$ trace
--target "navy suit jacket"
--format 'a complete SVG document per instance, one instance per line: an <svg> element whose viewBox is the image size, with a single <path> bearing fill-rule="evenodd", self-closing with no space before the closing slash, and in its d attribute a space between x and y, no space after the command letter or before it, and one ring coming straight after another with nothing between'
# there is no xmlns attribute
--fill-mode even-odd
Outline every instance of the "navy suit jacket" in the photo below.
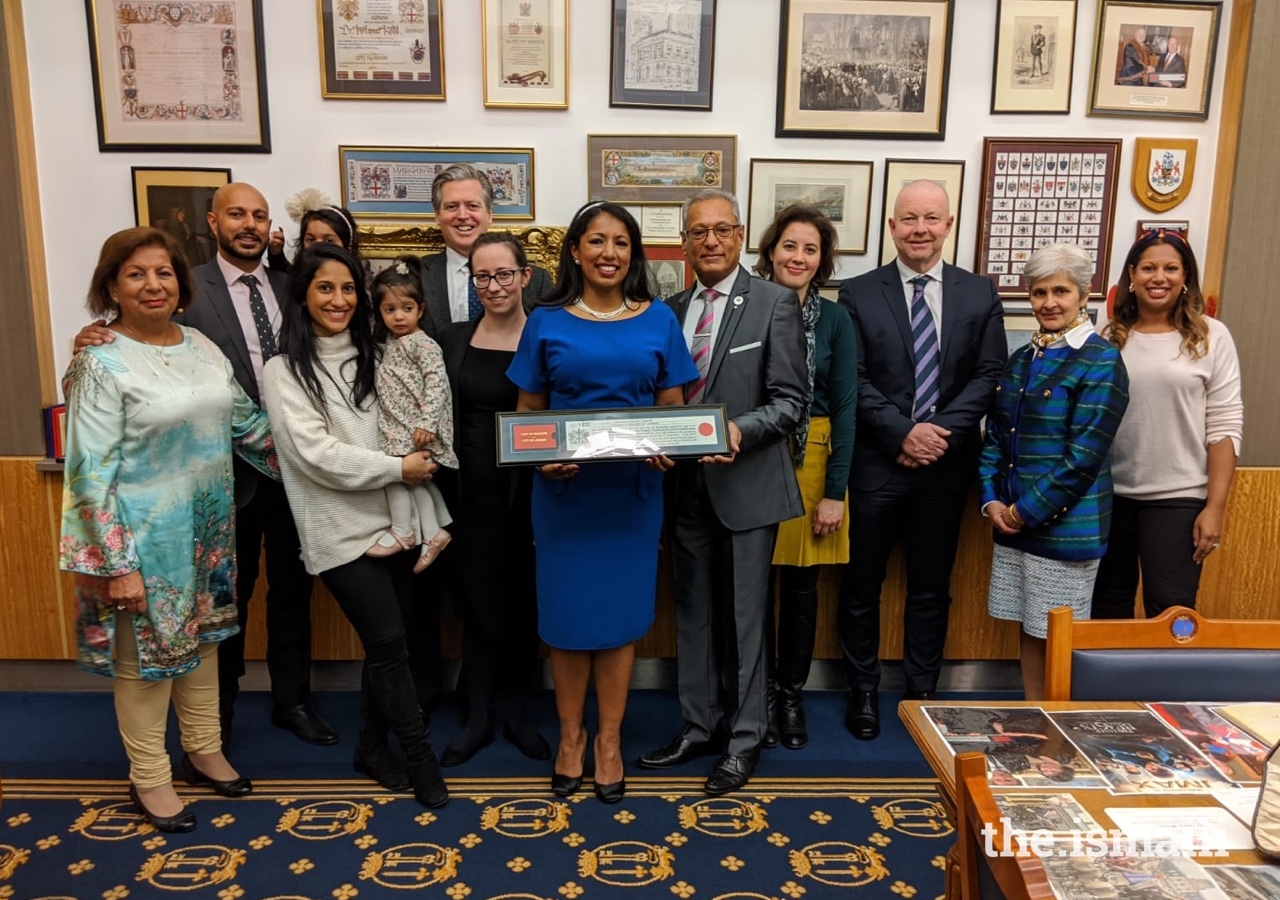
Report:
<svg viewBox="0 0 1280 900"><path fill-rule="evenodd" d="M438 342L442 333L453 323L450 308L447 272L447 256L444 251L422 257L421 277L426 300L427 316L420 322L422 330ZM523 304L528 312L536 306L538 299L552 290L554 284L548 272L540 267L532 266L532 274L529 286L523 291Z"/></svg>
<svg viewBox="0 0 1280 900"><path fill-rule="evenodd" d="M252 366L246 339L217 259L193 268L194 299L189 309L174 320L200 331L217 345L231 363L235 378L248 396L261 406L257 381ZM233 465L236 505L241 508L253 499L260 474L234 454ZM278 303L284 307L287 275L267 269L268 278Z"/></svg>
<svg viewBox="0 0 1280 900"><path fill-rule="evenodd" d="M858 421L850 481L851 489L872 491L880 488L895 474L906 470L896 462L904 439L916 423L912 418L915 384L912 332L897 261L842 282L838 301L853 317L858 343ZM1008 357L1002 304L990 280L944 263L942 285L940 400L932 422L951 431L948 450L940 460L915 472L936 474L947 488L961 490L976 477L976 458L981 445L979 424L992 405L997 384Z"/></svg>

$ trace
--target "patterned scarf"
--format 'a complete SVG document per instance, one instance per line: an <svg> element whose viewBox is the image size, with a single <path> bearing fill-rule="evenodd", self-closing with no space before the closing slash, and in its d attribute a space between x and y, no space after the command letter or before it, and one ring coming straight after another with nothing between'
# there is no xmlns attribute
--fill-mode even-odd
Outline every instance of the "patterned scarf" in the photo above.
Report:
<svg viewBox="0 0 1280 900"><path fill-rule="evenodd" d="M795 446L792 453L796 467L803 465L806 452L811 410L814 394L815 356L815 331L822 312L823 301L816 288L811 282L802 309L802 321L805 333L806 349L807 386L802 415L795 431Z"/></svg>
<svg viewBox="0 0 1280 900"><path fill-rule="evenodd" d="M1063 337L1073 329L1086 322L1090 321L1086 309L1082 309L1076 318L1060 331L1046 332L1041 329L1034 332L1030 340L1031 344L1040 349L1045 349Z"/></svg>

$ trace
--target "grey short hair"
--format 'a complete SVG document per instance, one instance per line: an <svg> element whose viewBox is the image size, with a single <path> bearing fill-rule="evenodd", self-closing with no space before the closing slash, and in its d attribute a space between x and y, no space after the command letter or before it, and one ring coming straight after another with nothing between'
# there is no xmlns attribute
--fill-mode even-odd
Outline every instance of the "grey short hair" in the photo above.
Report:
<svg viewBox="0 0 1280 900"><path fill-rule="evenodd" d="M708 188L696 192L688 196L683 202L681 208L681 221L682 227L686 224L692 206L700 202L718 199L727 201L731 206L734 217L741 223L742 219L738 200L734 194L720 189Z"/></svg>
<svg viewBox="0 0 1280 900"><path fill-rule="evenodd" d="M1028 290L1039 280L1061 273L1065 274L1078 287L1082 299L1088 297L1094 273L1094 262L1085 250L1075 244L1055 243L1041 248L1032 253L1025 265L1023 274Z"/></svg>
<svg viewBox="0 0 1280 900"><path fill-rule="evenodd" d="M487 176L479 169L473 165L464 163L452 165L438 173L432 183L432 207L438 210L441 204L441 195L443 187L446 183L473 180L479 181L483 191L486 211L492 212L494 196L491 184Z"/></svg>

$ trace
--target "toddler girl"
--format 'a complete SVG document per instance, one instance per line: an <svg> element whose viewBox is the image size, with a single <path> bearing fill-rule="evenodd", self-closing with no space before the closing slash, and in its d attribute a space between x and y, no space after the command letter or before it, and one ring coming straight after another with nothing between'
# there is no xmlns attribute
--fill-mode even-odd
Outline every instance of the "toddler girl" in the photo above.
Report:
<svg viewBox="0 0 1280 900"><path fill-rule="evenodd" d="M417 258L401 257L375 277L371 293L378 314L374 333L387 342L377 381L381 449L390 455L405 456L417 450L428 450L439 465L457 469L459 463L453 448L452 400L441 349L418 325L425 309ZM415 507L423 540L414 571L419 573L432 563L452 538L443 527L453 521L437 487L431 481L414 487L397 483L386 488L393 527L368 551L372 555L388 555L419 544L411 525Z"/></svg>

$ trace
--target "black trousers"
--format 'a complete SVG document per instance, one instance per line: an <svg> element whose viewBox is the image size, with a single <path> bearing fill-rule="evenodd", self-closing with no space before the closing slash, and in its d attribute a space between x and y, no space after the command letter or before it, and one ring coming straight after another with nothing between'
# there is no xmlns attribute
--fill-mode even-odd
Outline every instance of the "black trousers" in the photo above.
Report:
<svg viewBox="0 0 1280 900"><path fill-rule="evenodd" d="M221 703L226 706L235 701L239 679L245 673L244 648L250 601L259 575L261 553L265 542L267 583L266 604L267 660L273 703L278 707L289 707L308 702L310 691L312 577L307 573L300 558L300 541L282 484L261 477L252 500L236 510L237 577L236 588L240 633L219 643L219 683Z"/></svg>
<svg viewBox="0 0 1280 900"><path fill-rule="evenodd" d="M405 640L411 612L415 602L414 576L412 570L417 554L404 552L388 557L360 557L353 561L321 573L320 578L334 596L343 613L354 628L364 648Z"/></svg>
<svg viewBox="0 0 1280 900"><path fill-rule="evenodd" d="M843 574L838 604L837 618L849 687L864 691L878 689L881 672L879 654L881 591L893 545L902 538L906 557L907 585L904 621L904 669L907 691L931 691L936 689L947 632L951 599L949 585L967 493L932 484L914 472L903 472L875 491L850 490L850 561Z"/></svg>
<svg viewBox="0 0 1280 900"><path fill-rule="evenodd" d="M1116 496L1112 506L1112 521L1107 551L1099 567L1093 594L1091 616L1100 619L1133 619L1140 572L1145 615L1150 618L1175 605L1195 607L1202 567L1194 562L1193 526L1205 504L1204 500L1193 498L1142 501Z"/></svg>

